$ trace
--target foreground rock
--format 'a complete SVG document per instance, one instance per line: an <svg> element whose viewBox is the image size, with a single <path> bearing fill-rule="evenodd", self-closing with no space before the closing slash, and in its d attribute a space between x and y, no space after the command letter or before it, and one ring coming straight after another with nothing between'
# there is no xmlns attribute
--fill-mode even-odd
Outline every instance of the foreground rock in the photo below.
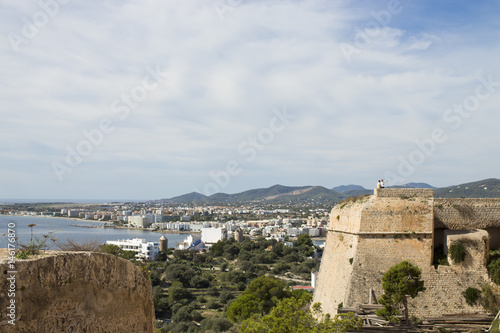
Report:
<svg viewBox="0 0 500 333"><path fill-rule="evenodd" d="M73 253L61 252L47 254L26 260L16 260L15 265L10 267L5 250L0 256L0 307L1 311L0 332L154 332L154 310L151 284L138 267L128 261L108 254L80 252ZM15 276L16 292L12 293L13 276ZM16 273L11 273L14 266Z"/></svg>

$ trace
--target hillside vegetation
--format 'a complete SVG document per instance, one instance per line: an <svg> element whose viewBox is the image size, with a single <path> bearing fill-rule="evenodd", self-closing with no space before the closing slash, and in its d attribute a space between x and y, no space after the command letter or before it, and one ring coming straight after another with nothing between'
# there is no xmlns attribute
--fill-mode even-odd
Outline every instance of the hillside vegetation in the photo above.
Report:
<svg viewBox="0 0 500 333"><path fill-rule="evenodd" d="M434 197L439 198L459 198L463 197L470 198L500 198L500 180L492 178L493 179L488 179L474 182L451 186L450 187L440 188L434 190Z"/></svg>
<svg viewBox="0 0 500 333"><path fill-rule="evenodd" d="M234 194L218 193L208 196L195 192L178 196L168 199L157 200L152 202L172 203L225 204L233 204L253 202L258 203L287 204L300 204L304 203L325 204L329 204L333 205L346 198L360 195L373 194L373 189L367 189L358 185L343 185L330 189L320 186L291 186L275 185L268 188L253 189ZM443 188L437 188L426 183L410 183L402 185L390 186L388 188L429 188L434 189L434 196L438 198L458 198L462 197L473 198L500 198L500 180L492 178Z"/></svg>

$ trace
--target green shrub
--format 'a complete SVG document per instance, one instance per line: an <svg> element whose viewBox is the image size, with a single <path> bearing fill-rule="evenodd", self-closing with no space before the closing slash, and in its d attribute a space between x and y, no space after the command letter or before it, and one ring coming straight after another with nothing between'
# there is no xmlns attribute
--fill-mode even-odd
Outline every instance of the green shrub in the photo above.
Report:
<svg viewBox="0 0 500 333"><path fill-rule="evenodd" d="M225 290L223 291L222 291L219 297L219 300L221 304L227 304L230 300L234 298L234 296L230 291L226 290Z"/></svg>
<svg viewBox="0 0 500 333"><path fill-rule="evenodd" d="M497 319L493 322L491 330L488 332L493 333L500 333L500 318Z"/></svg>
<svg viewBox="0 0 500 333"><path fill-rule="evenodd" d="M18 253L17 251L16 258L21 259L27 259L28 257L28 253L25 251L19 251Z"/></svg>
<svg viewBox="0 0 500 333"><path fill-rule="evenodd" d="M482 292L481 303L485 310L492 314L497 314L500 309L500 301L495 295L493 291L491 286L487 284L484 284Z"/></svg>
<svg viewBox="0 0 500 333"><path fill-rule="evenodd" d="M52 237L52 233L56 232L51 229L48 234L44 235L43 234L43 238L36 237L33 233L33 229L37 224L28 224L28 227L31 228L31 235L30 242L26 244L15 241L17 242L17 246L20 250L16 254L16 258L21 259L26 259L32 255L36 255L40 254L40 251L48 249L51 246L55 244L56 239ZM50 244L46 243L50 240L52 243Z"/></svg>
<svg viewBox="0 0 500 333"><path fill-rule="evenodd" d="M496 284L500 284L500 260L494 260L489 263L487 267L488 269L489 274L491 278Z"/></svg>
<svg viewBox="0 0 500 333"><path fill-rule="evenodd" d="M454 264L458 264L464 261L466 256L466 251L464 246L463 241L459 240L459 241L452 242L452 243L449 248L449 253L452 260Z"/></svg>
<svg viewBox="0 0 500 333"><path fill-rule="evenodd" d="M481 293L481 292L479 289L470 287L465 291L464 295L467 304L471 306L475 305L477 302Z"/></svg>
<svg viewBox="0 0 500 333"><path fill-rule="evenodd" d="M495 250L497 251L490 251L489 258L489 262L487 266L488 271L489 275L493 282L497 283L495 284L500 284L500 250Z"/></svg>
<svg viewBox="0 0 500 333"><path fill-rule="evenodd" d="M210 309L218 309L222 306L221 305L218 301L214 300L210 300L212 301L208 301L208 303L206 305L207 308Z"/></svg>
<svg viewBox="0 0 500 333"><path fill-rule="evenodd" d="M228 319L224 318L206 318L201 321L200 325L203 330L213 332L223 332L229 330L233 325Z"/></svg>
<svg viewBox="0 0 500 333"><path fill-rule="evenodd" d="M207 292L209 294L207 295L214 296L219 296L219 289L218 291L217 287L213 286L214 287L209 288Z"/></svg>

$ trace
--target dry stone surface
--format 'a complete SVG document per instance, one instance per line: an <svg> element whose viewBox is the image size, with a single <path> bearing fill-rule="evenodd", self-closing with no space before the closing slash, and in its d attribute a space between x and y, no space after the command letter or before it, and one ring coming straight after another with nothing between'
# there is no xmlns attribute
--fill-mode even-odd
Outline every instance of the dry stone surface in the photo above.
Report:
<svg viewBox="0 0 500 333"><path fill-rule="evenodd" d="M154 332L154 311L151 285L139 268L129 261L108 254L75 252L77 253L60 253L41 256L35 259L19 260L15 264L17 272L16 277L17 290L15 295L16 317L15 326L9 324L5 311L11 298L7 294L9 283L7 279L9 269L5 257L0 262L0 308L3 309L0 327L1 332L113 332Z"/></svg>

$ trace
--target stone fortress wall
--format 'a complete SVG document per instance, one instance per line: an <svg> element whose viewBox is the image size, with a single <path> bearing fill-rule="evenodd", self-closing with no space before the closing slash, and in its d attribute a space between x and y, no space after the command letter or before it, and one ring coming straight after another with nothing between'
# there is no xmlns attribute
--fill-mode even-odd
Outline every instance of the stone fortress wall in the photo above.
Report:
<svg viewBox="0 0 500 333"><path fill-rule="evenodd" d="M151 284L140 269L131 262L109 254L78 252L72 253L59 252L52 254L45 254L33 259L19 260L15 262L17 288L15 297L8 297L10 270L5 254L0 255L0 307L3 311L0 323L0 332L131 332L155 332L155 319ZM8 323L10 318L6 317L7 308L14 298L16 315L15 326Z"/></svg>
<svg viewBox="0 0 500 333"><path fill-rule="evenodd" d="M472 229L484 229L492 227L500 228L500 199L493 198L483 199L464 198L452 199L442 199L434 198L435 210L434 212L436 228L443 228L459 230Z"/></svg>
<svg viewBox="0 0 500 333"><path fill-rule="evenodd" d="M489 279L486 268L487 253L491 244L500 240L496 229L500 229L500 199L435 199L431 189L399 189L385 188L376 190L373 196L365 197L355 202L344 202L333 208L325 248L313 301L322 303L323 311L335 314L339 305L346 307L356 307L369 302L370 288L377 298L383 294L381 277L390 267L404 260L408 260L422 269L422 276L427 290L410 302L410 313L419 317L461 313L483 313L484 309L479 306L468 306L462 293L469 287L481 288ZM443 245L446 251L452 240L468 238L466 262L455 265L450 260L451 266L440 266L436 269L432 264L435 245Z"/></svg>

